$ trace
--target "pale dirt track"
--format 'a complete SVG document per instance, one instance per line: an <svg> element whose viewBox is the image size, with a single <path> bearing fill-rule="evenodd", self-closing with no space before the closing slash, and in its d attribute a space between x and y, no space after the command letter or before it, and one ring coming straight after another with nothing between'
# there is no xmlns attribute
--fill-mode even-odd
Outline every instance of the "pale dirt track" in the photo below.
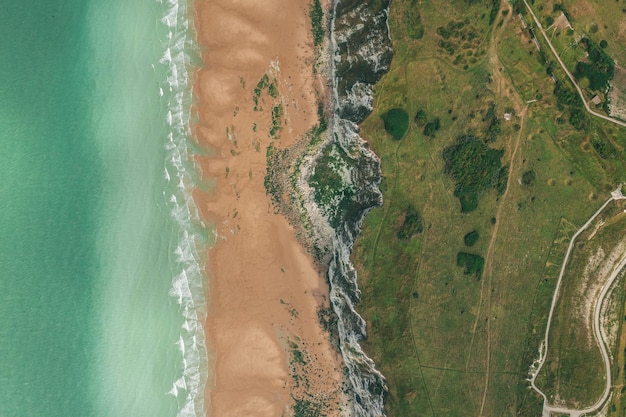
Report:
<svg viewBox="0 0 626 417"><path fill-rule="evenodd" d="M605 366L606 378L606 385L602 396L596 403L586 409L571 409L550 405L547 396L535 384L536 378L545 363L549 344L549 332L562 281L570 255L574 247L577 238L612 201L626 198L621 194L621 187L611 193L611 197L603 204L573 236L571 240L563 262L555 290L548 318L544 340L540 349L540 357L534 366L529 380L533 389L544 398L542 417L550 417L551 413L559 413L568 414L573 417L577 417L600 410L609 397L611 390L611 378L610 359L607 347L601 333L600 312L606 296L613 283L626 265L626 253L622 258L605 283L595 305L593 324L594 336L600 348Z"/></svg>

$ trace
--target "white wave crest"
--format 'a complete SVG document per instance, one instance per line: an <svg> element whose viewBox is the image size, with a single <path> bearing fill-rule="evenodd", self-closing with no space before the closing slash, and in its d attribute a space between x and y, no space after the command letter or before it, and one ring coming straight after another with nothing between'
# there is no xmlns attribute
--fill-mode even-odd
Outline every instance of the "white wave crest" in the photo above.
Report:
<svg viewBox="0 0 626 417"><path fill-rule="evenodd" d="M197 48L188 18L191 14L187 10L189 2L185 0L160 0L163 9L161 21L166 28L157 70L163 75L159 89L159 97L165 108L164 124L170 128L163 146L167 154L164 169L164 177L168 183L169 193L166 197L168 210L180 230L179 239L172 253L176 260L176 271L173 275L169 293L180 306L181 324L179 339L174 342L180 352L181 374L177 375L168 394L177 398L179 403L178 417L196 417L205 415L203 397L207 371L207 357L203 324L206 307L206 301L204 295L202 257L205 230L192 196L194 176L198 172L188 142L191 136L189 125L192 101L189 71L191 59L189 52Z"/></svg>

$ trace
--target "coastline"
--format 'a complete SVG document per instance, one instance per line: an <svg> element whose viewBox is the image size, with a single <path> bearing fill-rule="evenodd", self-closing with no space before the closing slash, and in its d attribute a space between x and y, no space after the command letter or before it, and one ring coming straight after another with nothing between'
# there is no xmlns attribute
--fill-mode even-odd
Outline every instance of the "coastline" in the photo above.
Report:
<svg viewBox="0 0 626 417"><path fill-rule="evenodd" d="M263 3L195 0L196 25L204 66L197 74L194 89L198 119L193 131L201 146L209 149L210 156L197 156L204 180L216 182L211 192L196 191L194 197L203 217L216 225L217 243L210 251L206 273L209 277L207 318L205 329L210 360L210 376L206 390L206 408L208 415L221 416L251 415L278 416L295 406L323 407L327 416L339 415L342 401L341 359L318 321L318 310L329 306L329 289L313 260L298 243L294 230L282 215L277 214L265 189L266 153L269 146L284 149L292 145L317 123L317 92L323 94L324 83L313 76L312 67L314 56L308 0L298 0L287 4L274 0Z"/></svg>

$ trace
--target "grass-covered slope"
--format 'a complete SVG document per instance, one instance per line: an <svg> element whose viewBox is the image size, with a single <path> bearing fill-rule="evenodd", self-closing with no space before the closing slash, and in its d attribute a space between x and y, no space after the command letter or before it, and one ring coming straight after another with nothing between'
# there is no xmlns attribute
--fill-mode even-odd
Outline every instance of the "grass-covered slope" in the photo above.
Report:
<svg viewBox="0 0 626 417"><path fill-rule="evenodd" d="M525 379L538 349L558 272L558 263L566 251L570 227L577 228L596 210L619 180L625 180L624 151L626 136L621 128L584 115L584 130L570 124L567 105L559 107L553 82L530 37L508 4L503 2L491 24L492 1L419 2L398 0L391 5L390 26L394 43L394 59L391 70L375 87L375 110L362 125L363 134L382 161L384 206L369 213L353 254L363 298L359 308L369 325L365 348L387 379L389 388L387 407L389 416L540 416L540 399L531 393ZM382 116L393 108L404 109L409 115L409 127L400 141L388 134ZM459 149L459 137L470 137L479 161L446 166L446 154ZM406 238L397 238L407 218L407 206L419 214L423 230ZM464 210L458 196L459 185L481 185L472 189L472 210ZM419 36L407 25L418 17L423 33ZM566 87L566 76L556 67L552 73ZM467 246L466 236L470 230L480 237ZM437 130L424 132L426 124L437 120ZM612 153L602 153L602 147L609 147ZM448 26L458 32L446 34Z"/></svg>

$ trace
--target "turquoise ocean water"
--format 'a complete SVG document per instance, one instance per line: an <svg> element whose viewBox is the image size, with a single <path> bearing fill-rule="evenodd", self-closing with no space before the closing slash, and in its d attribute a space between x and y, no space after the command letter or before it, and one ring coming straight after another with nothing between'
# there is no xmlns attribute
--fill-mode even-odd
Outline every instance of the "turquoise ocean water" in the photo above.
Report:
<svg viewBox="0 0 626 417"><path fill-rule="evenodd" d="M207 376L206 353L201 322L206 314L202 270L209 235L196 213L191 197L195 171L189 143L190 75L197 54L185 0L48 0L41 2L0 0L0 273L0 417L18 416L81 417L185 416L202 415L204 382Z"/></svg>

